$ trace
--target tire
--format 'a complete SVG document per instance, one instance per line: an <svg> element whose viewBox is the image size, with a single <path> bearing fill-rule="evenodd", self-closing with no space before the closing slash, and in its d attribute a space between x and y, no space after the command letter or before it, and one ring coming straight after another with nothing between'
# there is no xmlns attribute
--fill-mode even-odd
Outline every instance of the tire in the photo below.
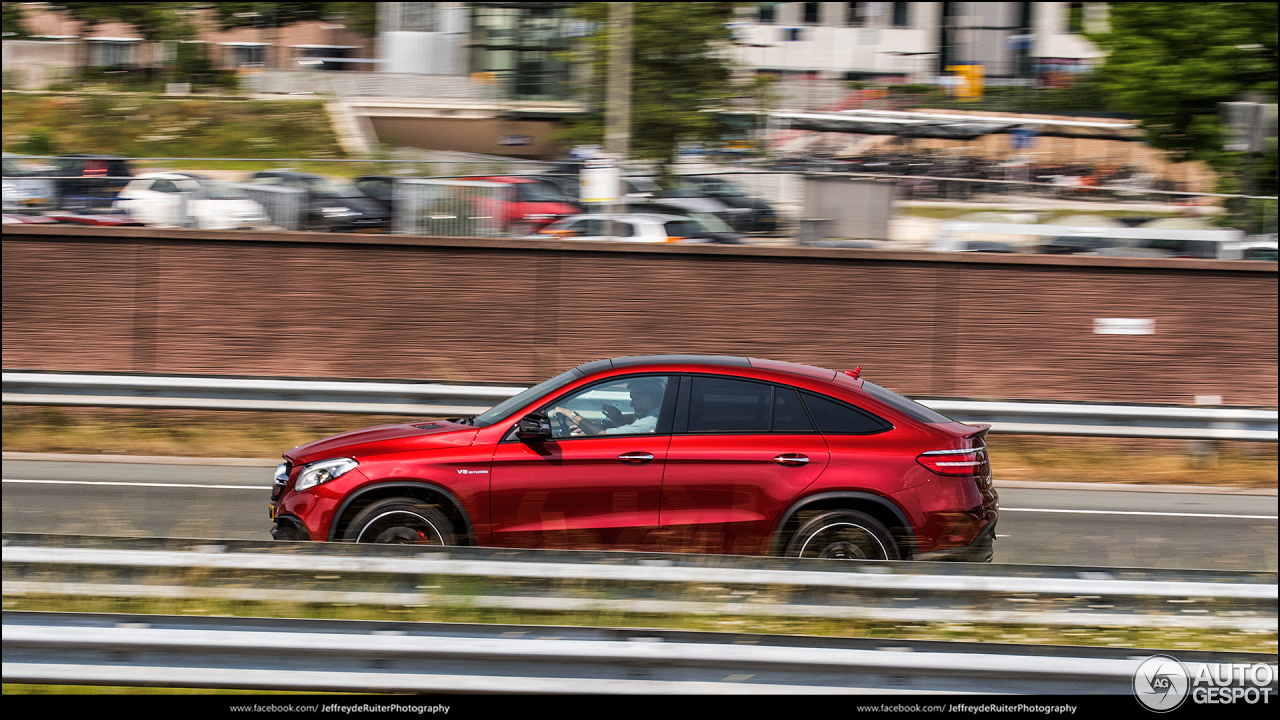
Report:
<svg viewBox="0 0 1280 720"><path fill-rule="evenodd" d="M437 506L409 498L400 497L381 500L369 506L356 515L344 532L344 540L366 543L415 544L447 546L456 544L453 525Z"/></svg>
<svg viewBox="0 0 1280 720"><path fill-rule="evenodd" d="M792 537L784 552L784 556L793 557L837 559L898 560L900 556L897 545L888 529L875 518L860 512L848 510L835 510L821 513L805 522Z"/></svg>

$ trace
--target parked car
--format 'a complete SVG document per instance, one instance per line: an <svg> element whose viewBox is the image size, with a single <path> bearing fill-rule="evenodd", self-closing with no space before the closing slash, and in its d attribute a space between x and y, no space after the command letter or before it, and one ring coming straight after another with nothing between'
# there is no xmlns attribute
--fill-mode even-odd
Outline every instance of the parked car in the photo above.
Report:
<svg viewBox="0 0 1280 720"><path fill-rule="evenodd" d="M11 214L5 212L2 216L3 224L55 224L57 221L51 218L41 215Z"/></svg>
<svg viewBox="0 0 1280 720"><path fill-rule="evenodd" d="M738 229L747 232L772 233L779 230L777 213L768 203L749 195L734 183L718 176L682 176L679 181L693 193L715 199L731 207L744 209L748 211L740 220L741 225Z"/></svg>
<svg viewBox="0 0 1280 720"><path fill-rule="evenodd" d="M255 229L268 225L270 220L263 206L248 197L243 190L234 186L187 173L157 172L141 174L129 183L114 202L114 207L149 225L173 227L193 227L206 230Z"/></svg>
<svg viewBox="0 0 1280 720"><path fill-rule="evenodd" d="M362 192L350 182L343 179L330 178L315 174L282 169L255 172L250 179L251 183L295 188L306 192L306 206L301 224L303 229L352 233L382 233L391 231L391 214L389 210Z"/></svg>
<svg viewBox="0 0 1280 720"><path fill-rule="evenodd" d="M504 183L510 185L511 195L503 202L499 211L502 227L507 230L534 232L558 220L578 213L579 209L574 199L565 194L558 186L539 179L520 176L478 176L464 179L471 180Z"/></svg>
<svg viewBox="0 0 1280 720"><path fill-rule="evenodd" d="M395 192L395 183L401 176L375 175L357 177L353 181L353 185L363 194L377 203L388 213L394 214Z"/></svg>
<svg viewBox="0 0 1280 720"><path fill-rule="evenodd" d="M671 355L605 359L577 366L472 417L408 422L353 431L293 448L276 469L270 511L274 539L406 544L699 552L839 559L991 560L998 505L984 439L990 426L962 424L859 377L859 370L841 372L804 365L742 357Z"/></svg>
<svg viewBox="0 0 1280 720"><path fill-rule="evenodd" d="M655 213L628 213L620 214L594 213L573 216L551 224L532 237L543 239L549 238L601 241L646 242L681 242L741 244L741 236L713 216L697 217Z"/></svg>
<svg viewBox="0 0 1280 720"><path fill-rule="evenodd" d="M3 153L3 212L34 212L54 207L57 195L55 182L51 177L54 173L55 168L42 159L7 153Z"/></svg>
<svg viewBox="0 0 1280 720"><path fill-rule="evenodd" d="M1276 262L1278 257L1278 245L1275 233L1268 235L1251 236L1241 241L1232 243L1223 243L1218 256L1223 259L1231 259Z"/></svg>
<svg viewBox="0 0 1280 720"><path fill-rule="evenodd" d="M79 210L102 210L111 208L113 201L126 186L133 174L131 164L127 158L109 155L79 154L67 154L54 159L55 186L58 197L57 204L60 209L73 212Z"/></svg>

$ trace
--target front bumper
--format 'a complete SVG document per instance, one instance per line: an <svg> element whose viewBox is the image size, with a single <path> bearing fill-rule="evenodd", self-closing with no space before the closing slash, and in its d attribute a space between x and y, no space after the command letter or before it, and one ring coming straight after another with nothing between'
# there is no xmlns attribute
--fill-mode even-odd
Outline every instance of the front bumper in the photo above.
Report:
<svg viewBox="0 0 1280 720"><path fill-rule="evenodd" d="M993 520L979 533L972 543L965 546L917 554L914 559L920 561L938 561L991 563L993 559L994 548L995 530L998 520Z"/></svg>

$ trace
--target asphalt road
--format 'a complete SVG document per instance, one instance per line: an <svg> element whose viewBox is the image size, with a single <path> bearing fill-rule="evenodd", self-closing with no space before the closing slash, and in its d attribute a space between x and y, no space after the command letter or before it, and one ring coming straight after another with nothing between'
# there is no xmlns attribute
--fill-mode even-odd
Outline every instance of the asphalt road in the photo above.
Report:
<svg viewBox="0 0 1280 720"><path fill-rule="evenodd" d="M1133 567L1277 571L1277 495L1218 493L1207 489L1164 491L1108 489L1100 485L1063 489L1051 484L1035 487L1003 485L996 479L1002 502L994 562ZM163 537L269 539L268 508L273 461L243 461L239 464L18 460L3 460L3 525L6 531Z"/></svg>

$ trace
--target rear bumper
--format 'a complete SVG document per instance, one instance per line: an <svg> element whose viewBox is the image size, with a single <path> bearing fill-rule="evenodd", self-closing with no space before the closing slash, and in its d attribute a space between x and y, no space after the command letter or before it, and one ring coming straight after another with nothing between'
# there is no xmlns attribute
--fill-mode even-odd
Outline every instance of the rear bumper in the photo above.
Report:
<svg viewBox="0 0 1280 720"><path fill-rule="evenodd" d="M993 520L980 532L973 542L965 546L917 554L914 559L920 561L939 561L991 563L993 558L995 531L997 521Z"/></svg>

